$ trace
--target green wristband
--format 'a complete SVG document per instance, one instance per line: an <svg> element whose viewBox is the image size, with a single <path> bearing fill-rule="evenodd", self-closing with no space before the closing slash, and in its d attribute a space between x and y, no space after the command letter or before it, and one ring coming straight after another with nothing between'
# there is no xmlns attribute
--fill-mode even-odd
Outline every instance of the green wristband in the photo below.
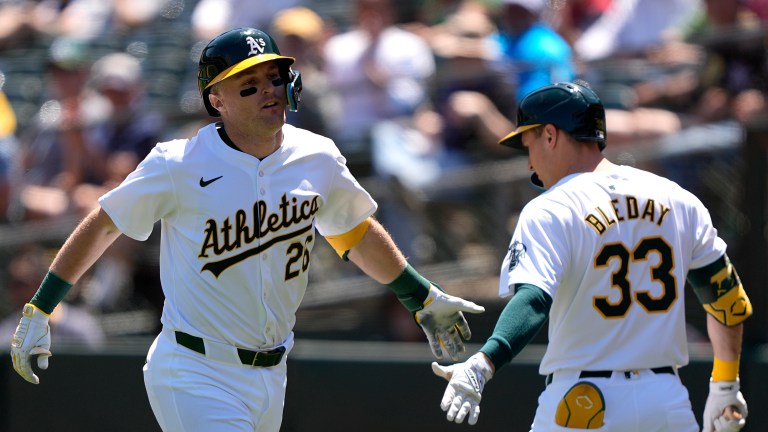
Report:
<svg viewBox="0 0 768 432"><path fill-rule="evenodd" d="M55 308L63 299L73 285L52 272L48 271L39 288L29 303L34 305L47 314L51 314Z"/></svg>
<svg viewBox="0 0 768 432"><path fill-rule="evenodd" d="M410 312L414 313L424 308L423 304L429 293L431 282L422 276L408 263L402 273L392 282L387 285L396 295L398 299Z"/></svg>

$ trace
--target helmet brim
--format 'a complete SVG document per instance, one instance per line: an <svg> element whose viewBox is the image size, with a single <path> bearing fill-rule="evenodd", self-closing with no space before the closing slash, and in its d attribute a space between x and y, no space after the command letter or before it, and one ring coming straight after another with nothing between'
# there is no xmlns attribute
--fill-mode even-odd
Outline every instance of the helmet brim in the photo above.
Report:
<svg viewBox="0 0 768 432"><path fill-rule="evenodd" d="M259 55L247 58L231 66L218 74L205 88L205 90L216 84L251 67L268 61L279 60L286 61L288 66L294 63L295 58L271 53L267 54Z"/></svg>
<svg viewBox="0 0 768 432"><path fill-rule="evenodd" d="M510 147L518 149L524 149L521 138L522 133L529 130L533 129L542 125L543 124L533 124L529 125L525 125L517 127L517 128L499 141L498 144L504 145Z"/></svg>

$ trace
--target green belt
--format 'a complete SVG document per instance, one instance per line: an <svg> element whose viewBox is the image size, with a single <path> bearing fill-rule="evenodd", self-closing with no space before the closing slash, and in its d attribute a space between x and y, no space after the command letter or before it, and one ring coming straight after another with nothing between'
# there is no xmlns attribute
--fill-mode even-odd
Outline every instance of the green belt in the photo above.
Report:
<svg viewBox="0 0 768 432"><path fill-rule="evenodd" d="M287 348L281 346L272 350L266 351L253 351L240 348L237 348L238 356L242 364L257 367L271 367L280 363ZM180 331L175 331L175 337L178 344L201 354L205 355L206 353L204 342L202 338L190 335Z"/></svg>

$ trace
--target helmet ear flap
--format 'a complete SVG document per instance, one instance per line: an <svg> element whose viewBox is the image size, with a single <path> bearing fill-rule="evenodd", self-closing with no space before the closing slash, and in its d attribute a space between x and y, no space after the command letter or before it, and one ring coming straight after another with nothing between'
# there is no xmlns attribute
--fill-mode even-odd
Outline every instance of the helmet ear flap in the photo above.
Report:
<svg viewBox="0 0 768 432"><path fill-rule="evenodd" d="M289 110L293 112L298 111L300 105L301 99L302 83L300 71L291 69L289 67L288 74L288 79L286 83L286 92Z"/></svg>

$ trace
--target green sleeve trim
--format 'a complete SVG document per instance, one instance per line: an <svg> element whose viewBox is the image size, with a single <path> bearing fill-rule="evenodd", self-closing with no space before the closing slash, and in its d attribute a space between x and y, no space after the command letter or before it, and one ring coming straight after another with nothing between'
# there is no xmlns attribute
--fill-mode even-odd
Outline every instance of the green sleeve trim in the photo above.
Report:
<svg viewBox="0 0 768 432"><path fill-rule="evenodd" d="M49 270L39 288L29 303L34 305L47 314L51 314L55 308L63 299L73 285Z"/></svg>
<svg viewBox="0 0 768 432"><path fill-rule="evenodd" d="M718 291L722 294L728 291L735 286L740 284L738 276L734 271L721 281L724 286L712 281L715 276L729 266L730 262L726 254L725 254L712 263L704 267L690 270L687 276L688 281L701 304L706 305L715 302L719 298Z"/></svg>
<svg viewBox="0 0 768 432"><path fill-rule="evenodd" d="M491 336L479 351L488 356L497 371L512 360L533 338L540 330L546 321L552 304L552 298L538 287L527 284L517 285L515 294L505 307L498 320Z"/></svg>
<svg viewBox="0 0 768 432"><path fill-rule="evenodd" d="M429 293L431 282L422 276L408 263L402 273L392 282L387 285L395 294L400 302L412 313L422 309L425 301Z"/></svg>

